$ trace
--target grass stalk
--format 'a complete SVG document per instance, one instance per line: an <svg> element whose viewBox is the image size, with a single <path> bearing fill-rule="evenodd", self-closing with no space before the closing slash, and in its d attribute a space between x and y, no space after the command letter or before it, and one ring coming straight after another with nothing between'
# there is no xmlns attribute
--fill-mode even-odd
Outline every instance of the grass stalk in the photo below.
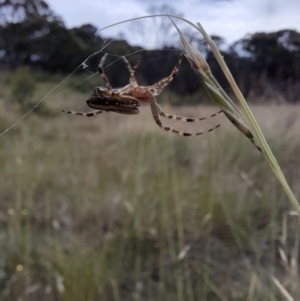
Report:
<svg viewBox="0 0 300 301"><path fill-rule="evenodd" d="M238 109L234 103L213 76L207 63L199 51L191 46L186 39L184 35L176 25L172 19L171 19L179 34L183 48L183 52L198 76L207 93L220 107L229 120L243 133L244 133L257 148L257 149L263 153L265 159L269 164L273 172L282 186L294 209L300 218L300 206L295 196L287 182L285 177L263 134L255 118L224 60L219 50L211 38L206 32L199 22L197 26L193 25L205 38L211 50L218 62L231 87L241 106L243 111L243 113Z"/></svg>

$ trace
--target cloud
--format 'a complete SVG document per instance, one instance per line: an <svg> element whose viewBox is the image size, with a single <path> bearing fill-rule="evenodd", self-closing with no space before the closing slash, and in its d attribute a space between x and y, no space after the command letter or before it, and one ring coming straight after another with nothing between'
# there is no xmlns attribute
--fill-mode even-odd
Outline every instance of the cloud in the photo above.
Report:
<svg viewBox="0 0 300 301"><path fill-rule="evenodd" d="M215 34L223 37L230 43L243 37L248 33L276 31L282 29L293 29L300 30L299 13L299 0L222 0L174 0L171 5L192 22L201 22L204 27L209 34ZM112 0L76 0L76 6L72 0L48 0L50 6L59 14L60 14L68 27L79 26L85 23L91 23L97 27L100 28L113 23L131 18L148 14L147 9L152 5L159 5L168 4L170 1L156 0L115 0L112 7ZM133 26L127 24L105 31L106 35L116 35L122 32L127 32L127 36L130 34L133 40L139 40L138 36L134 37ZM145 27L150 26L147 29L148 35L152 30L153 34L157 34L155 26L150 20L145 20L140 23Z"/></svg>

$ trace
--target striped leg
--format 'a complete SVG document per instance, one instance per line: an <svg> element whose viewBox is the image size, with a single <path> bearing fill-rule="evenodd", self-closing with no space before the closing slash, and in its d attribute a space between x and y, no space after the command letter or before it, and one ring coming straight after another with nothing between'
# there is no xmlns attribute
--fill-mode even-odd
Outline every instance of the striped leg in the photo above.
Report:
<svg viewBox="0 0 300 301"><path fill-rule="evenodd" d="M132 87L137 87L139 86L136 79L135 75L135 71L139 64L140 63L135 64L133 68L131 66L128 60L123 56L122 57L122 58L125 63L128 70L130 74L130 78L129 81L130 85L134 86Z"/></svg>
<svg viewBox="0 0 300 301"><path fill-rule="evenodd" d="M105 74L103 68L104 62L108 54L106 53L102 58L98 66L98 71L104 82L107 89L107 93L110 95L114 94L113 93L113 90L110 84L108 79Z"/></svg>
<svg viewBox="0 0 300 301"><path fill-rule="evenodd" d="M187 132L178 130L173 128L167 127L163 125L159 117L159 114L155 100L153 95L150 101L150 104L153 117L157 125L164 130L170 132L172 132L178 135L183 136L197 136L201 135L205 133L211 132L215 129L219 127L221 125L218 125L208 130L202 132L192 133Z"/></svg>
<svg viewBox="0 0 300 301"><path fill-rule="evenodd" d="M139 61L135 63L135 66L134 64L132 68L134 71L134 73L140 64L140 61Z"/></svg>
<svg viewBox="0 0 300 301"><path fill-rule="evenodd" d="M182 53L180 53L179 60L173 69L170 75L169 76L162 79L160 81L153 85L146 88L151 92L152 95L158 96L169 83L174 79L177 74L179 70L179 67L181 63L182 59Z"/></svg>
<svg viewBox="0 0 300 301"><path fill-rule="evenodd" d="M62 112L74 115L77 115L87 117L92 117L100 114L104 112L100 110L98 111L93 111L88 113L80 112L70 111L66 111L62 110Z"/></svg>
<svg viewBox="0 0 300 301"><path fill-rule="evenodd" d="M218 112L208 116L200 118L188 118L175 115L169 114L164 113L157 103L156 104L158 111L159 115L160 115L166 118L171 119L178 120L186 122L190 122L201 121L212 118L216 116L221 113L222 113L222 110L218 111Z"/></svg>

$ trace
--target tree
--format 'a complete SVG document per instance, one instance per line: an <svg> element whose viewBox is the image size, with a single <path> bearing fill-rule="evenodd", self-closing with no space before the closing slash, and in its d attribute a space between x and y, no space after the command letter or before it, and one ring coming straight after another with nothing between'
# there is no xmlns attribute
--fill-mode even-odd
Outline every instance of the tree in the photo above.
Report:
<svg viewBox="0 0 300 301"><path fill-rule="evenodd" d="M22 22L27 19L39 17L42 17L49 21L54 21L54 20L58 21L60 20L54 13L50 8L46 2L42 0L0 0L0 25L5 25L9 23L17 23Z"/></svg>
<svg viewBox="0 0 300 301"><path fill-rule="evenodd" d="M242 40L241 42L243 49L249 53L252 59L253 72L260 74L265 73L270 79L291 80L299 80L300 71L299 64L295 63L299 61L300 53L300 34L291 30L283 30L278 32L268 33L257 33L249 37Z"/></svg>

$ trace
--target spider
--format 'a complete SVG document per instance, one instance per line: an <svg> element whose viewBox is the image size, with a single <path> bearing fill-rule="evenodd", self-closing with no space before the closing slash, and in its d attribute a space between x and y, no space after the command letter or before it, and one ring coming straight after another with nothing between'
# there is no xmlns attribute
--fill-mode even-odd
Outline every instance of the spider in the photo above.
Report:
<svg viewBox="0 0 300 301"><path fill-rule="evenodd" d="M190 122L201 121L213 117L222 112L220 111L207 117L197 118L188 118L165 113L156 102L155 97L159 95L163 90L174 78L178 72L182 59L182 53L180 53L179 60L173 69L170 75L162 79L153 85L145 87L143 86L139 86L135 77L135 72L139 64L139 62L132 67L128 61L124 56L122 58L125 63L130 74L129 84L124 87L113 89L110 84L109 81L104 72L103 67L107 54L103 56L98 66L98 71L104 82L105 87L96 87L91 97L86 100L88 106L97 110L88 113L69 111L62 111L70 114L91 117L95 116L104 112L112 112L124 114L138 114L139 112L140 102L150 103L152 114L157 125L164 130L183 136L196 136L204 134L206 132L210 132L219 127L221 125L218 125L206 131L194 133L185 132L172 128L163 125L159 117L159 115L166 118Z"/></svg>

